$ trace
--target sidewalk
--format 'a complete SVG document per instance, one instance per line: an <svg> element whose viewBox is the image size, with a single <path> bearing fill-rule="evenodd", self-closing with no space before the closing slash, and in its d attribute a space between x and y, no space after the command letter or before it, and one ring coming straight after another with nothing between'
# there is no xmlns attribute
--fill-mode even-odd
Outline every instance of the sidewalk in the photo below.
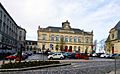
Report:
<svg viewBox="0 0 120 74"><path fill-rule="evenodd" d="M117 69L116 72L116 74L120 74L120 69ZM115 74L115 71L110 71L112 72L108 73L109 74Z"/></svg>

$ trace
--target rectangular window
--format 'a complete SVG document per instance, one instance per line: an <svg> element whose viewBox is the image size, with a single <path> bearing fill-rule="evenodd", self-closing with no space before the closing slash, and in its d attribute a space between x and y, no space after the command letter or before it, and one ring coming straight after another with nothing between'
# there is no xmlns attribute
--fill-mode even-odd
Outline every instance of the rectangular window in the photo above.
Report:
<svg viewBox="0 0 120 74"><path fill-rule="evenodd" d="M46 34L42 34L42 40L46 40Z"/></svg>
<svg viewBox="0 0 120 74"><path fill-rule="evenodd" d="M4 15L4 22L6 22L6 15Z"/></svg>
<svg viewBox="0 0 120 74"><path fill-rule="evenodd" d="M2 22L2 21L0 21L0 30L1 32Z"/></svg>
<svg viewBox="0 0 120 74"><path fill-rule="evenodd" d="M79 36L78 39L79 44L81 41Z"/></svg>
<svg viewBox="0 0 120 74"><path fill-rule="evenodd" d="M2 11L0 11L0 19L2 19Z"/></svg>

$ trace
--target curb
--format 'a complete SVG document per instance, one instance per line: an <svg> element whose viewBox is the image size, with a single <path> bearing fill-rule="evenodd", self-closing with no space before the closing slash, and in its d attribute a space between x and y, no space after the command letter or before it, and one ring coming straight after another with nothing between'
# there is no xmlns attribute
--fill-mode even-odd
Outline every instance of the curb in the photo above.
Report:
<svg viewBox="0 0 120 74"><path fill-rule="evenodd" d="M4 72L17 71L23 71L30 70L41 69L45 68L54 67L62 66L71 65L71 63L63 63L61 64L54 64L50 65L38 66L33 67L21 68L8 69L0 69L0 72Z"/></svg>

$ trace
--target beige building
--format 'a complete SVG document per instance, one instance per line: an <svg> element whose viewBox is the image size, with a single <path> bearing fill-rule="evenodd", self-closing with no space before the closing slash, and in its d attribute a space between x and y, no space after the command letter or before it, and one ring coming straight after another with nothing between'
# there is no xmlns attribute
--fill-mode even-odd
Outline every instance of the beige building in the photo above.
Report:
<svg viewBox="0 0 120 74"><path fill-rule="evenodd" d="M113 53L111 54L118 53L120 54L120 20L116 25L115 27L110 30L109 35L106 41L106 49L107 53Z"/></svg>
<svg viewBox="0 0 120 74"><path fill-rule="evenodd" d="M53 52L58 52L62 51L71 52L77 52L75 51L82 52L86 52L84 51L90 52L92 51L93 39L93 31L91 32L86 32L82 30L74 28L71 28L70 24L71 23L67 21L62 23L62 27L53 27L49 26L46 28L40 28L40 25L38 28L38 32L37 30L38 36L38 48L47 50L48 49Z"/></svg>

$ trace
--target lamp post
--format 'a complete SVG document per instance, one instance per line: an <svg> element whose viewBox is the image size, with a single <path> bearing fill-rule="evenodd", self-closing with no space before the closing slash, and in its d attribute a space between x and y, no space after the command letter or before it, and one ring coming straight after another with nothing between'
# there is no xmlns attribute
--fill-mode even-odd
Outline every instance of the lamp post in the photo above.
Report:
<svg viewBox="0 0 120 74"><path fill-rule="evenodd" d="M84 29L83 31L83 48L82 52L84 52L84 39L85 41L84 36Z"/></svg>
<svg viewBox="0 0 120 74"><path fill-rule="evenodd" d="M42 46L43 58L43 62L44 60L44 56L45 44L45 40L41 40L44 42L42 42Z"/></svg>

